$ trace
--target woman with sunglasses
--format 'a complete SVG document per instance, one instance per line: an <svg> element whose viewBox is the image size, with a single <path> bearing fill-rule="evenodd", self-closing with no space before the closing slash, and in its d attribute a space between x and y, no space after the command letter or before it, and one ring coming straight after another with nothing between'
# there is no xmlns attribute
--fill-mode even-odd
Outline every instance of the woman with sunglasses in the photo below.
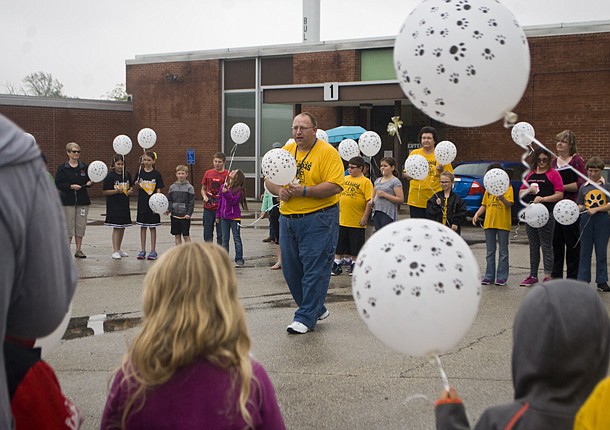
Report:
<svg viewBox="0 0 610 430"><path fill-rule="evenodd" d="M550 154L542 148L536 148L532 156L531 171L524 180L529 186L522 184L520 192L520 196L525 203L544 204L549 211L549 218L546 224L541 227L536 228L526 225L526 231L529 243L530 259L530 275L518 285L522 286L532 286L538 282L538 272L540 261L540 249L542 249L544 274L544 282L552 279L553 259L553 236L555 221L552 216L554 204L562 199L564 187L561 176L556 170L551 168Z"/></svg>
<svg viewBox="0 0 610 430"><path fill-rule="evenodd" d="M70 244L73 236L75 237L76 251L74 255L77 258L86 258L86 255L81 251L82 239L85 233L89 204L90 206L90 200L86 189L94 183L88 178L88 165L80 161L80 156L81 148L77 143L71 142L66 145L66 151L69 159L58 167L55 179L56 186L60 191L60 197L64 210L67 226L67 233Z"/></svg>

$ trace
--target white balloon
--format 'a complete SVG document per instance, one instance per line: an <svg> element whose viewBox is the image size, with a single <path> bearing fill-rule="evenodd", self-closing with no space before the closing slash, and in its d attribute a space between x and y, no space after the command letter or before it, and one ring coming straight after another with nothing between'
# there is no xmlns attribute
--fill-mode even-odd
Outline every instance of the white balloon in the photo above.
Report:
<svg viewBox="0 0 610 430"><path fill-rule="evenodd" d="M155 145L157 138L156 132L150 128L144 128L139 131L137 136L138 144L144 149L149 149Z"/></svg>
<svg viewBox="0 0 610 430"><path fill-rule="evenodd" d="M352 139L345 139L341 141L338 147L338 151L342 159L349 162L350 159L360 155L360 150L358 144Z"/></svg>
<svg viewBox="0 0 610 430"><path fill-rule="evenodd" d="M113 148L116 153L122 155L127 155L131 151L132 147L132 140L128 136L124 135L119 135L114 138L113 144Z"/></svg>
<svg viewBox="0 0 610 430"><path fill-rule="evenodd" d="M419 154L415 154L408 157L405 162L405 170L408 176L414 179L420 180L424 180L428 176L429 170L429 164L425 157Z"/></svg>
<svg viewBox="0 0 610 430"><path fill-rule="evenodd" d="M549 214L548 210L544 204L540 203L532 203L520 211L519 215L519 219L534 228L539 228L543 226L548 222L549 218Z"/></svg>
<svg viewBox="0 0 610 430"><path fill-rule="evenodd" d="M107 175L108 171L108 167L104 162L97 160L89 164L88 169L88 175L90 179L94 182L100 182L104 180Z"/></svg>
<svg viewBox="0 0 610 430"><path fill-rule="evenodd" d="M316 133L316 137L320 140L327 142L328 142L328 135L325 130L317 129Z"/></svg>
<svg viewBox="0 0 610 430"><path fill-rule="evenodd" d="M352 283L353 294L359 314L371 332L380 340L397 351L414 356L424 356L443 353L454 347L468 331L477 314L481 292L477 260L464 240L449 228L437 222L425 219L404 219L390 224L376 233L366 242L358 256L353 272Z"/></svg>
<svg viewBox="0 0 610 430"><path fill-rule="evenodd" d="M365 131L360 137L358 141L359 147L361 152L366 156L372 157L376 155L379 151L381 149L382 143L380 136L376 132L372 131Z"/></svg>
<svg viewBox="0 0 610 430"><path fill-rule="evenodd" d="M497 196L501 196L505 194L508 189L510 185L510 180L508 175L503 169L495 168L488 171L484 176L483 180L485 189L492 195Z"/></svg>
<svg viewBox="0 0 610 430"><path fill-rule="evenodd" d="M519 122L513 126L511 132L511 136L514 142L522 147L527 149L532 142L534 136L535 138L535 131L532 125L526 122Z"/></svg>
<svg viewBox="0 0 610 430"><path fill-rule="evenodd" d="M269 194L270 195L275 198L279 197L278 196L272 193L268 188L265 182L263 182L264 188Z"/></svg>
<svg viewBox="0 0 610 430"><path fill-rule="evenodd" d="M247 124L239 122L233 125L230 131L231 138L233 142L239 145L245 143L249 139L250 135L250 129Z"/></svg>
<svg viewBox="0 0 610 430"><path fill-rule="evenodd" d="M263 175L271 182L278 185L285 185L291 182L295 177L297 169L296 161L291 153L283 149L279 148L268 151L263 158L261 164Z"/></svg>
<svg viewBox="0 0 610 430"><path fill-rule="evenodd" d="M293 138L289 138L286 142L285 145L292 144L290 143L295 143L295 140Z"/></svg>
<svg viewBox="0 0 610 430"><path fill-rule="evenodd" d="M420 3L405 20L396 39L394 53L394 60L397 77L404 92L413 104L430 117L447 124L465 127L484 126L502 118L520 101L529 80L530 56L527 40L513 13L498 1L474 0L455 2L443 0L428 0Z"/></svg>
<svg viewBox="0 0 610 430"><path fill-rule="evenodd" d="M437 162L443 165L451 164L456 157L457 153L457 148L452 142L448 141L440 141L435 147L434 151Z"/></svg>
<svg viewBox="0 0 610 430"><path fill-rule="evenodd" d="M161 215L168 211L169 207L169 203L167 198L164 194L160 193L154 193L149 200L149 206L152 211L156 213Z"/></svg>
<svg viewBox="0 0 610 430"><path fill-rule="evenodd" d="M41 356L43 359L47 357L50 352L57 346L65 333L67 328L68 327L72 312L72 306L70 303L68 310L63 319L54 331L50 334L46 336L41 338L37 338L34 344L34 348L41 348Z"/></svg>
<svg viewBox="0 0 610 430"><path fill-rule="evenodd" d="M569 199L563 199L557 203L554 207L553 212L553 216L555 220L559 223L563 225L571 225L578 221L580 213L577 203Z"/></svg>

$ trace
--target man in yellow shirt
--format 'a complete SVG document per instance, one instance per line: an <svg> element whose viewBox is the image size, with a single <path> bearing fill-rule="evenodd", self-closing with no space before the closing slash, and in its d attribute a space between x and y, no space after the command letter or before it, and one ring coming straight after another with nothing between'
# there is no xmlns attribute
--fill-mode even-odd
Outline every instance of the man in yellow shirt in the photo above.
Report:
<svg viewBox="0 0 610 430"><path fill-rule="evenodd" d="M409 156L417 154L421 155L428 161L429 167L429 171L428 175L425 179L421 180L414 179L405 174L404 176L410 180L408 199L407 203L410 210L410 218L427 218L426 208L428 200L436 193L441 193L440 178L440 173L444 171L453 172L452 164L442 165L437 162L434 152L435 144L438 143L438 134L436 129L430 126L425 126L420 130L419 139L422 147L412 151Z"/></svg>
<svg viewBox="0 0 610 430"><path fill-rule="evenodd" d="M304 112L296 116L293 121L292 132L294 142L286 144L283 149L289 151L296 159L297 169L296 180L284 187L266 181L266 185L270 192L280 197L280 245L283 275L298 307L292 323L286 328L289 334L303 334L314 329L317 321L328 317L329 313L324 304L329 283L339 227L339 212L337 204L343 187L344 177L343 163L336 149L326 142L316 139L317 121L312 114Z"/></svg>

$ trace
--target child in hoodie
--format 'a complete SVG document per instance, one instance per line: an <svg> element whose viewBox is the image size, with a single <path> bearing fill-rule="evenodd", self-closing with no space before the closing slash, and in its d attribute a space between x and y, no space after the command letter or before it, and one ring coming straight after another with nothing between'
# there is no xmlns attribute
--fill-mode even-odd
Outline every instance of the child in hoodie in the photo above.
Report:
<svg viewBox="0 0 610 430"><path fill-rule="evenodd" d="M175 238L175 242L176 246L181 244L183 237L185 243L191 242L190 235L190 230L191 218L193 214L195 201L194 187L188 182L188 167L184 165L177 165L176 172L177 181L170 186L168 194L168 213L171 214L171 233Z"/></svg>
<svg viewBox="0 0 610 430"><path fill-rule="evenodd" d="M606 376L610 351L610 323L607 312L596 292L586 284L575 280L567 279L550 281L535 286L526 297L516 315L513 330L512 374L515 393L513 403L488 408L476 424L475 429L546 430L568 430L573 428L577 412L600 380ZM435 404L436 429L470 429L464 406L455 389L443 392Z"/></svg>

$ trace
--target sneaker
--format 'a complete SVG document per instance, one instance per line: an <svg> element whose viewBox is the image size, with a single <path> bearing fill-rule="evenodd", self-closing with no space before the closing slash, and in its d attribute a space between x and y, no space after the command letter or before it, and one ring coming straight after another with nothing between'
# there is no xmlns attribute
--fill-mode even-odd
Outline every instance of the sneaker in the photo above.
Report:
<svg viewBox="0 0 610 430"><path fill-rule="evenodd" d="M506 286L507 282L505 279L498 279L495 281L495 285L498 286Z"/></svg>
<svg viewBox="0 0 610 430"><path fill-rule="evenodd" d="M112 254L112 258L115 259L121 259L122 257L120 253L119 252L115 252Z"/></svg>
<svg viewBox="0 0 610 430"><path fill-rule="evenodd" d="M156 252L157 251L151 251L148 255L147 259L150 260L156 260L158 256Z"/></svg>
<svg viewBox="0 0 610 430"><path fill-rule="evenodd" d="M74 255L75 258L86 258L86 255L80 250L78 251L76 251L76 253Z"/></svg>
<svg viewBox="0 0 610 430"><path fill-rule="evenodd" d="M119 252L120 256L124 258L124 257L128 257L130 255L121 249L117 252Z"/></svg>
<svg viewBox="0 0 610 430"><path fill-rule="evenodd" d="M321 321L329 317L330 313L330 312L328 309L318 317L318 321Z"/></svg>
<svg viewBox="0 0 610 430"><path fill-rule="evenodd" d="M239 260L235 262L235 267L238 268L245 266L244 265L244 260Z"/></svg>
<svg viewBox="0 0 610 430"><path fill-rule="evenodd" d="M610 285L609 287L608 283L598 283L597 286L597 290L601 292L610 292Z"/></svg>
<svg viewBox="0 0 610 430"><path fill-rule="evenodd" d="M543 278L543 282L545 282L549 281L553 279L551 276L546 276Z"/></svg>
<svg viewBox="0 0 610 430"><path fill-rule="evenodd" d="M147 251L143 250L139 252L137 256L137 259L140 260L146 259L146 252Z"/></svg>
<svg viewBox="0 0 610 430"><path fill-rule="evenodd" d="M347 269L347 273L351 276L353 275L353 272L355 264L353 261L348 267Z"/></svg>
<svg viewBox="0 0 610 430"><path fill-rule="evenodd" d="M491 280L486 278L481 281L481 285L490 285L494 282Z"/></svg>
<svg viewBox="0 0 610 430"><path fill-rule="evenodd" d="M331 276L335 276L343 274L342 273L342 269L340 264L336 263L333 262L333 264L331 272Z"/></svg>
<svg viewBox="0 0 610 430"><path fill-rule="evenodd" d="M287 325L287 332L290 334L304 334L310 331L307 326L302 323L297 321L293 321L288 327Z"/></svg>
<svg viewBox="0 0 610 430"><path fill-rule="evenodd" d="M538 278L533 276L529 276L518 285L521 286L531 286L536 284L537 282L538 284Z"/></svg>
<svg viewBox="0 0 610 430"><path fill-rule="evenodd" d="M266 243L272 242L274 241L273 238L269 237L266 238L262 240L262 241Z"/></svg>

